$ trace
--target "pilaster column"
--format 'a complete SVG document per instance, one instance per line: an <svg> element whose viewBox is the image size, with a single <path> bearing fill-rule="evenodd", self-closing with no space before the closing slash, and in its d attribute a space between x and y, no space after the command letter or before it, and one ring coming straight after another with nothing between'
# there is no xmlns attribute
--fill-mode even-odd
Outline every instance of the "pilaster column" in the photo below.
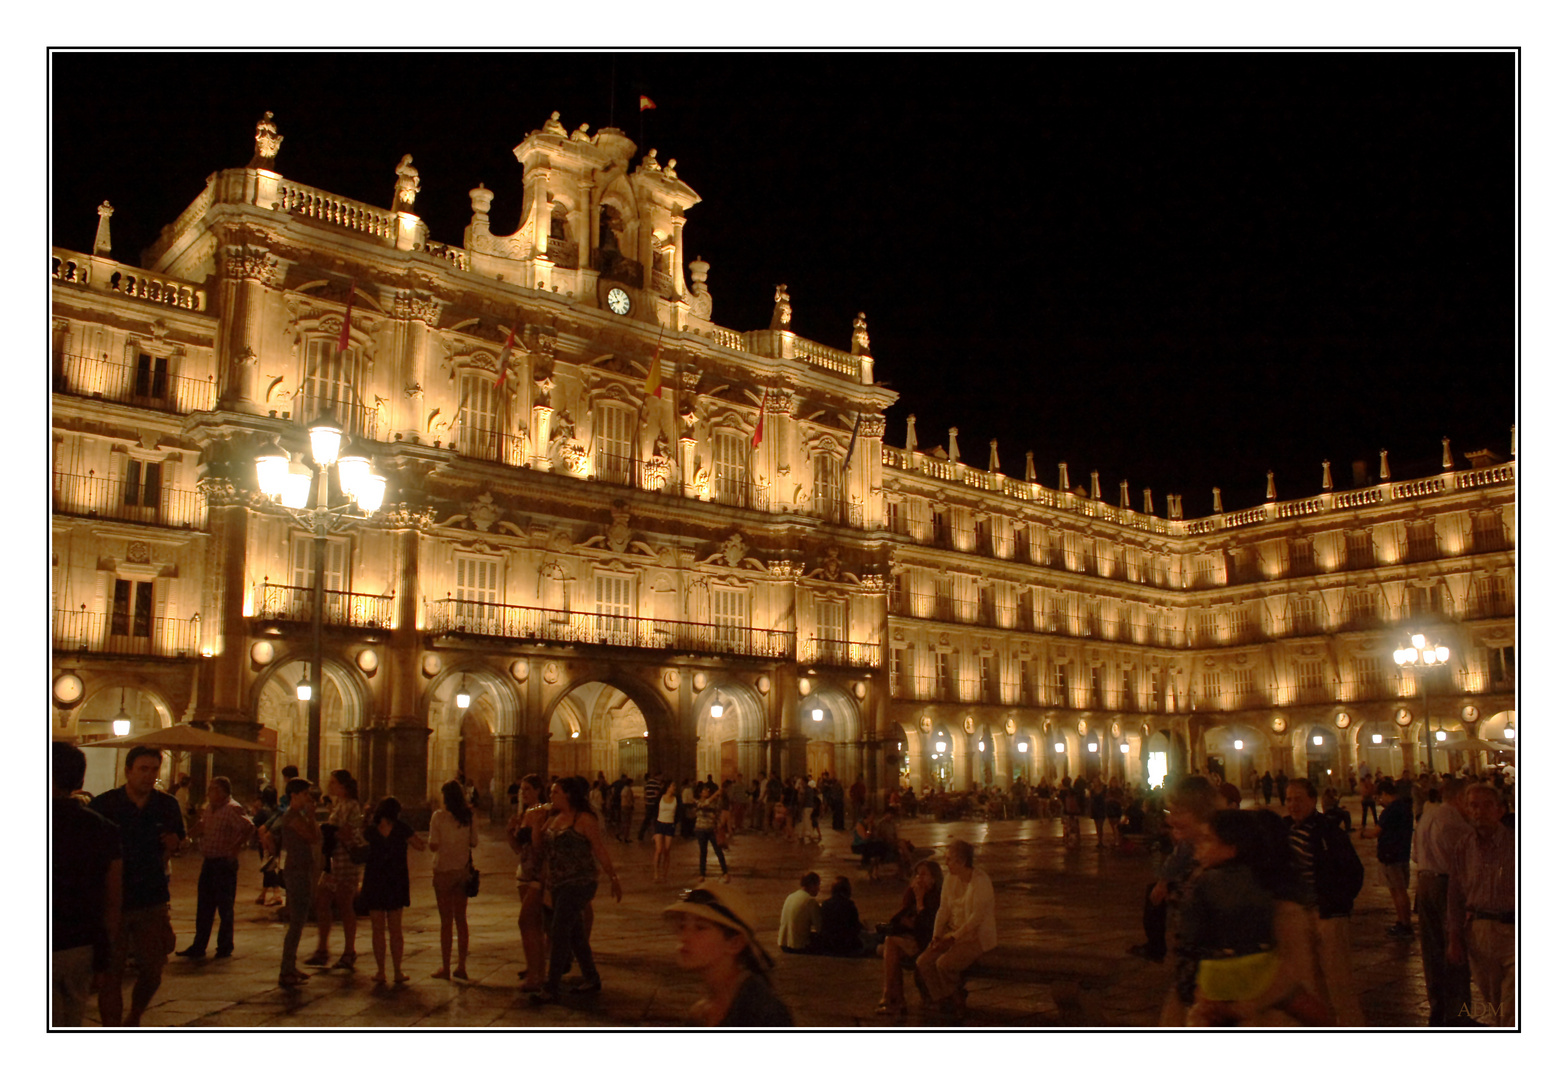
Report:
<svg viewBox="0 0 1568 1080"><path fill-rule="evenodd" d="M532 420L531 455L533 468L549 472L550 467L548 450L554 409L547 403L537 403L532 406Z"/></svg>
<svg viewBox="0 0 1568 1080"><path fill-rule="evenodd" d="M422 648L417 624L420 587L418 575L419 530L411 526L393 533L393 569L395 622L388 644L378 649L379 667L371 682L382 682L378 708L371 709L366 782L374 792L390 792L408 807L424 807L426 800L430 727L420 709L427 680L422 670Z"/></svg>
<svg viewBox="0 0 1568 1080"><path fill-rule="evenodd" d="M685 279L685 263L683 251L683 229L686 219L680 214L672 215L674 249L673 264L671 271L673 298L680 299L686 294Z"/></svg>
<svg viewBox="0 0 1568 1080"><path fill-rule="evenodd" d="M217 368L220 376L219 401L222 407L247 412L260 412L260 405L257 399L262 338L263 307L268 287L280 277L281 271L277 258L263 249L232 245L219 248L222 272L220 324L216 340L218 345Z"/></svg>
<svg viewBox="0 0 1568 1080"><path fill-rule="evenodd" d="M591 269L591 244L595 244L598 216L597 200L594 193L592 174L579 182L579 205L583 210L584 215L582 226L578 231L578 263L579 271Z"/></svg>

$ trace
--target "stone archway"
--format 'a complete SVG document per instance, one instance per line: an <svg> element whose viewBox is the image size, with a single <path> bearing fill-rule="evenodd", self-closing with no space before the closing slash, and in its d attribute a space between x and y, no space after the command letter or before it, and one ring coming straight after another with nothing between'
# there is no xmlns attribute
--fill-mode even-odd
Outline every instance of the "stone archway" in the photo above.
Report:
<svg viewBox="0 0 1568 1080"><path fill-rule="evenodd" d="M691 768L691 761L681 761L681 732L665 701L653 687L619 669L604 665L587 670L542 702L541 713L549 737L547 754L562 765L580 760L582 750L564 752L553 749L558 740L587 743L584 777L591 780L601 771L611 781L623 773L640 785L646 772L658 771L673 779ZM570 740L571 723L580 724L578 740Z"/></svg>
<svg viewBox="0 0 1568 1080"><path fill-rule="evenodd" d="M1405 768L1403 745L1410 737L1409 730L1398 725L1392 715L1362 717L1354 722L1348 734L1355 751L1355 779L1359 779L1363 770L1369 775L1397 778ZM1347 783L1341 786L1348 790L1352 778L1346 777Z"/></svg>
<svg viewBox="0 0 1568 1080"><path fill-rule="evenodd" d="M922 752L922 736L917 724L898 722L898 745L890 751L899 758L898 763L892 766L899 778L901 785L919 794L925 785L927 773Z"/></svg>
<svg viewBox="0 0 1568 1080"><path fill-rule="evenodd" d="M1206 762L1217 758L1222 764L1224 780L1234 785L1245 794L1252 790L1253 774L1262 772L1269 767L1269 753L1272 741L1268 733L1246 721L1226 720L1208 725L1203 732L1203 755Z"/></svg>
<svg viewBox="0 0 1568 1080"><path fill-rule="evenodd" d="M704 779L710 775L720 784L727 780L762 775L765 771L763 755L765 728L765 706L760 694L750 685L730 678L709 684L693 702L693 723L697 736L695 777Z"/></svg>
<svg viewBox="0 0 1568 1080"><path fill-rule="evenodd" d="M75 711L74 720L79 744L88 758L88 770L82 789L97 794L124 783L124 756L129 748L93 748L93 741L114 737L112 724L115 718L122 715L130 719L129 735L147 734L173 725L173 717L167 701L156 690L132 681L102 685L89 691ZM163 789L167 791L179 772L189 772L188 755L184 755L185 763L178 763L176 754L165 754L159 777Z"/></svg>
<svg viewBox="0 0 1568 1080"><path fill-rule="evenodd" d="M795 730L804 741L805 759L803 763L805 772L815 780L825 771L840 779L852 777L861 771L858 753L862 732L860 711L852 696L841 687L827 680L815 679L809 693L801 696L796 709Z"/></svg>
<svg viewBox="0 0 1568 1080"><path fill-rule="evenodd" d="M304 777L308 762L308 703L298 699L296 687L309 671L309 657L293 655L277 659L257 680L253 690L252 715L261 729L257 740L275 747L270 764L263 755L262 770L270 784L281 789L281 769L293 764ZM336 658L327 656L322 661L323 688L319 760L322 777L308 777L319 782L334 769L346 768L358 774L351 742L362 728L365 712L363 688L357 676Z"/></svg>
<svg viewBox="0 0 1568 1080"><path fill-rule="evenodd" d="M480 808L488 810L504 804L505 789L514 777L506 775L515 768L502 748L510 744L519 727L520 710L513 681L481 662L458 663L443 670L429 688L424 702L426 721L431 731L426 760L426 795L436 801L443 783L460 777L478 790Z"/></svg>

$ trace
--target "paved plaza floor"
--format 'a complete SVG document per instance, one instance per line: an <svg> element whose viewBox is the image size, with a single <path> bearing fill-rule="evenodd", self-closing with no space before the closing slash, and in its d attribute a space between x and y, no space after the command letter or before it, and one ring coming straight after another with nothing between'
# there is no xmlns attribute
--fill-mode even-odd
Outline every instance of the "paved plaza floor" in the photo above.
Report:
<svg viewBox="0 0 1568 1080"><path fill-rule="evenodd" d="M470 902L469 982L455 983L429 977L439 965L438 921L424 854L412 854L414 906L405 912L407 985L391 988L375 985L369 921L359 923L357 971L320 970L298 990L276 986L284 926L274 909L254 905L260 878L254 853L243 856L234 956L196 961L171 956L160 991L143 1019L146 1026L274 1028L483 1027L581 1027L652 1028L681 1026L698 996L698 984L674 965L675 937L659 913L696 882L697 847L694 841L678 841L671 884L652 884L652 842L611 845L626 893L618 905L601 884L592 939L604 986L599 995L565 996L563 1005L535 1006L518 988L523 956L517 931L513 857L498 826L486 827L475 860L482 873L482 893ZM1060 821L922 822L905 822L902 834L920 848L938 848L952 837L978 844L977 862L995 882L1001 942L1031 941L1095 952L1124 976L1102 999L1107 1027L1153 1027L1172 976L1173 960L1157 965L1126 956L1126 947L1141 940L1141 897L1157 866L1156 857L1097 850L1087 821L1083 847L1064 848ZM822 843L799 844L752 832L735 837L729 852L733 884L746 891L759 915L759 934L779 963L773 981L800 1026L831 1028L937 1026L1032 1028L1066 1026L1047 987L973 980L964 1021L912 1011L908 1018L878 1017L882 961L781 954L773 947L780 905L805 869L816 869L828 883L838 873L850 877L864 923L885 921L897 907L905 885L890 874L870 883L849 854L849 835L824 828ZM1427 1012L1418 943L1384 935L1393 920L1391 897L1376 870L1372 841L1355 841L1369 870L1352 922L1354 981L1370 1027L1425 1026ZM173 862L173 920L180 949L192 942L199 856L189 852ZM314 950L314 924L301 940L301 958ZM330 938L334 958L342 949L341 927Z"/></svg>

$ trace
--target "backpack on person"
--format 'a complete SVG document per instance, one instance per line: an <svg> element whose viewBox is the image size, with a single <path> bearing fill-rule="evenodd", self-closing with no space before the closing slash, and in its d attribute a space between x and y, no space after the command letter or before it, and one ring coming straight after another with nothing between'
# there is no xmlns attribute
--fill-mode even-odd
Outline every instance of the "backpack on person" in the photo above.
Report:
<svg viewBox="0 0 1568 1080"><path fill-rule="evenodd" d="M1364 884L1364 866L1347 833L1325 821L1319 830L1316 842L1322 850L1317 865L1316 882L1320 910L1348 913Z"/></svg>

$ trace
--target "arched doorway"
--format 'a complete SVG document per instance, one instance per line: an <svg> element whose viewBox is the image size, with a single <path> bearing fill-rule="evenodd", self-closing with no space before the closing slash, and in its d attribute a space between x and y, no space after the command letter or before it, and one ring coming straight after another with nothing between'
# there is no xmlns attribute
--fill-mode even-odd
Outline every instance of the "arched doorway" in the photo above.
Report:
<svg viewBox="0 0 1568 1080"><path fill-rule="evenodd" d="M258 740L276 747L270 765L263 754L263 768L269 783L281 790L281 769L293 764L304 777L308 763L309 703L299 699L296 686L308 676L309 664L304 658L291 658L280 661L260 679L255 694L255 718L263 729ZM319 783L334 769L354 768L348 743L350 733L362 727L362 703L358 685L343 666L331 658L324 658L322 670L324 687L321 715L320 777L307 777Z"/></svg>
<svg viewBox="0 0 1568 1080"><path fill-rule="evenodd" d="M764 771L762 752L765 710L761 697L753 687L737 681L729 680L711 684L699 694L694 703L697 738L696 776L704 780L710 775L720 784L727 780L761 775ZM820 770L810 775L820 777Z"/></svg>
<svg viewBox="0 0 1568 1080"><path fill-rule="evenodd" d="M1254 775L1267 767L1269 740L1263 732L1247 724L1228 722L1208 727L1203 734L1205 762L1212 768L1217 767L1224 779L1245 793L1251 790Z"/></svg>
<svg viewBox="0 0 1568 1080"><path fill-rule="evenodd" d="M1296 727L1294 734L1296 775L1308 777L1320 791L1327 786L1343 787L1344 776L1336 780L1335 771L1339 757L1339 737L1331 725L1310 724Z"/></svg>
<svg viewBox="0 0 1568 1080"><path fill-rule="evenodd" d="M639 783L650 768L650 750L654 736L644 712L622 688L606 682L589 681L578 684L557 699L549 714L548 770L555 776L579 775L593 781L601 771L611 781L623 774Z"/></svg>
<svg viewBox="0 0 1568 1080"><path fill-rule="evenodd" d="M1178 774L1175 767L1176 754L1171 740L1166 730L1153 730L1148 737L1144 739L1144 752L1141 759L1144 775L1150 789L1163 787Z"/></svg>
<svg viewBox="0 0 1568 1080"><path fill-rule="evenodd" d="M163 698L152 691L128 685L105 686L90 693L78 708L75 719L77 737L87 759L87 772L82 789L97 795L124 783L124 756L129 748L94 748L92 742L114 737L113 724L115 719L129 718L129 736L147 734L173 725L172 714ZM184 764L175 762L176 754L165 753L159 779L160 786L167 791L179 772L189 772L188 759Z"/></svg>
<svg viewBox="0 0 1568 1080"><path fill-rule="evenodd" d="M438 800L441 786L448 781L460 778L478 789L480 809L493 809L513 778L500 775L504 763L498 761L496 736L513 734L517 729L517 705L512 683L486 667L471 663L446 669L430 689L427 705L427 722L432 731L427 759L427 795Z"/></svg>
<svg viewBox="0 0 1568 1080"><path fill-rule="evenodd" d="M927 783L927 772L921 748L922 744L920 731L915 725L899 723L897 740L893 753L899 760L893 766L897 771L900 785L919 793Z"/></svg>
<svg viewBox="0 0 1568 1080"><path fill-rule="evenodd" d="M805 739L806 775L818 780L825 771L839 780L847 775L851 777L861 771L855 753L861 734L861 720L858 708L849 694L835 684L817 679L809 691L800 698L796 715L796 729Z"/></svg>
<svg viewBox="0 0 1568 1080"><path fill-rule="evenodd" d="M1358 725L1354 735L1357 758L1357 780L1363 772L1369 776L1375 776L1380 772L1383 777L1398 778L1405 767L1401 742L1406 736L1406 729L1402 728L1392 719L1368 719Z"/></svg>

